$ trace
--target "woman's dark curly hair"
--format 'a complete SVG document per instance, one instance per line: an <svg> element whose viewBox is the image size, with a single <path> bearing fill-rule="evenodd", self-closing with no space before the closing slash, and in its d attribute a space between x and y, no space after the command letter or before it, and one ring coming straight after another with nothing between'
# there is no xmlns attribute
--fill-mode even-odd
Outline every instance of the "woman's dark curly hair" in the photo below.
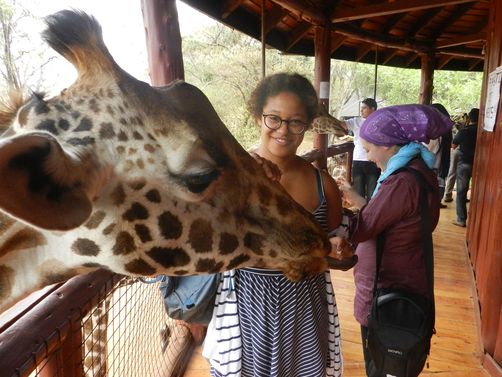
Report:
<svg viewBox="0 0 502 377"><path fill-rule="evenodd" d="M289 92L298 96L306 108L307 116L307 121L310 127L312 121L318 114L319 107L317 94L311 82L303 76L298 74L282 73L277 73L264 78L253 91L247 105L248 110L256 119L262 116L263 109L268 98L275 96L283 92Z"/></svg>

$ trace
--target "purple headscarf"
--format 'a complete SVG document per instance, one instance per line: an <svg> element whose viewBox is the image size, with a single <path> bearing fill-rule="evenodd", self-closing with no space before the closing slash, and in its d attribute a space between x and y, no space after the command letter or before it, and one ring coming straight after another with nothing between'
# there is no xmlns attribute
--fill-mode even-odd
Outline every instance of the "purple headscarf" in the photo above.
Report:
<svg viewBox="0 0 502 377"><path fill-rule="evenodd" d="M410 142L423 142L428 143L431 139L435 139L451 130L453 123L450 119L431 106L414 104L408 105L400 105L385 107L378 110L369 115L362 125L360 131L360 137L376 145L387 146L407 144Z"/></svg>

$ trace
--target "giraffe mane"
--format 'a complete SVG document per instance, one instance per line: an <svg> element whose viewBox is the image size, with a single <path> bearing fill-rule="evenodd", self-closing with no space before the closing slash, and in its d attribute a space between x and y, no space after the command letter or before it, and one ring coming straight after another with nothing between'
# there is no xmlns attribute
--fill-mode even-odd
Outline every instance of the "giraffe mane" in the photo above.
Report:
<svg viewBox="0 0 502 377"><path fill-rule="evenodd" d="M9 127L17 112L25 102L25 97L20 89L12 89L7 93L6 97L0 98L0 133L4 131Z"/></svg>

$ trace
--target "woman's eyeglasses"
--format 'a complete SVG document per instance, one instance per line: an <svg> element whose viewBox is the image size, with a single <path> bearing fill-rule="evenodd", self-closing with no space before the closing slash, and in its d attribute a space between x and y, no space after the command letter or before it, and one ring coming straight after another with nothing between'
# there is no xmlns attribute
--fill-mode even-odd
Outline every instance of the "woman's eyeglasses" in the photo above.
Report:
<svg viewBox="0 0 502 377"><path fill-rule="evenodd" d="M277 130L281 127L284 122L292 134L299 135L303 134L308 127L308 124L300 120L295 119L287 120L283 119L276 115L272 114L262 114L265 126L272 130Z"/></svg>

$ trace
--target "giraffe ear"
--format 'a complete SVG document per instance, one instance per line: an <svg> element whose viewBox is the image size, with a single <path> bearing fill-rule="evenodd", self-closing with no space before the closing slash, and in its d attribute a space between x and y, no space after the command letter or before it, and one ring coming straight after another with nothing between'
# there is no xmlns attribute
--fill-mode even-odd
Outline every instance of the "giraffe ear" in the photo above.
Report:
<svg viewBox="0 0 502 377"><path fill-rule="evenodd" d="M50 230L68 230L80 226L89 216L92 210L92 204L83 189L76 185L64 181L65 172L78 170L78 160L66 153L58 142L50 134L39 132L12 137L0 140L0 209L14 217L38 227Z"/></svg>

